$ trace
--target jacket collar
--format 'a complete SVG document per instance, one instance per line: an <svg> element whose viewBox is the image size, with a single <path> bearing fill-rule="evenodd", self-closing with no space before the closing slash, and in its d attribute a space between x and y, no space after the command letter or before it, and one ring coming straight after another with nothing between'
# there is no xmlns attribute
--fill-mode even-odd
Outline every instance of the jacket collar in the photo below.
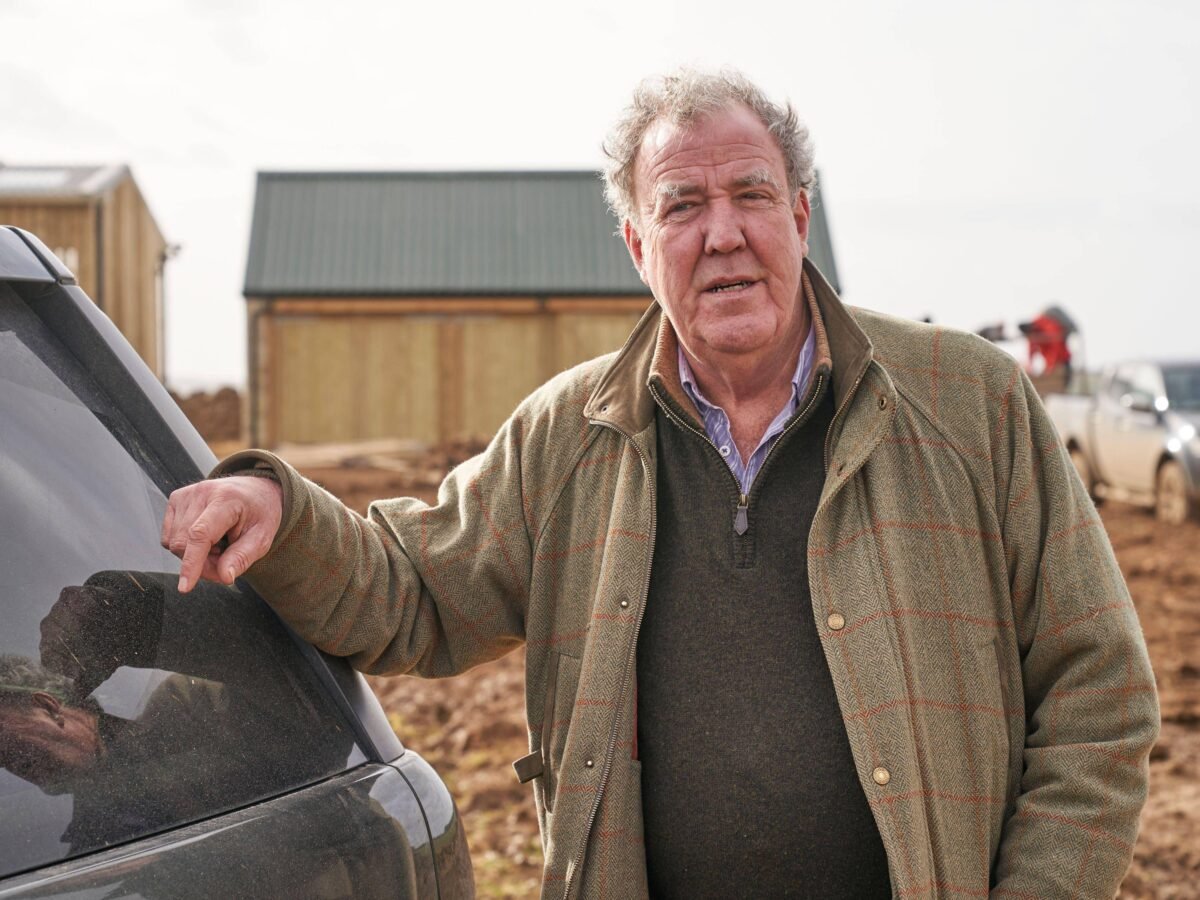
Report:
<svg viewBox="0 0 1200 900"><path fill-rule="evenodd" d="M663 391L682 411L695 412L679 381L677 361L677 337L656 301L645 313L622 349L604 373L584 408L584 415L595 422L609 424L630 435L644 431L654 420L655 402L648 388L651 384ZM870 340L814 265L805 259L802 287L816 333L816 355L813 372L832 373L835 408L842 408L870 364L873 350Z"/></svg>

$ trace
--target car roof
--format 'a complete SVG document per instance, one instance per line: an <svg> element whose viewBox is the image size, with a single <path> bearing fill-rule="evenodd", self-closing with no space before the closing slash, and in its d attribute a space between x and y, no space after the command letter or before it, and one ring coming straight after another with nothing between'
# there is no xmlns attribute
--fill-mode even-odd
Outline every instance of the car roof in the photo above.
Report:
<svg viewBox="0 0 1200 900"><path fill-rule="evenodd" d="M0 226L0 280L23 282L75 284L74 274L34 235L13 226Z"/></svg>

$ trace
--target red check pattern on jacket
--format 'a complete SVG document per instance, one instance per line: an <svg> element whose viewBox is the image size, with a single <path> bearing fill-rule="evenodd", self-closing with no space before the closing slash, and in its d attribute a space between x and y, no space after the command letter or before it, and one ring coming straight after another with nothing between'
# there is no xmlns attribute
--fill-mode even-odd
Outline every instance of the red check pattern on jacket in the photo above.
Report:
<svg viewBox="0 0 1200 900"><path fill-rule="evenodd" d="M827 443L828 476L807 545L814 611L861 781L887 850L894 892L898 897L1100 897L1114 894L1131 856L1158 719L1154 684L1137 619L1101 524L1030 385L1014 361L976 337L843 307L814 269L805 285L817 319L819 359L832 368L837 413ZM633 758L634 648L655 540L653 403L647 381L673 391L656 307L620 352L562 374L525 401L482 455L451 472L432 507L411 499L378 501L362 519L272 455L257 451L229 458L218 472L269 464L285 484L285 517L274 549L249 572L253 585L305 638L369 671L448 676L528 643L526 701L531 751L544 747L546 772L533 782L546 858L543 896L638 897L646 895L639 765Z"/></svg>

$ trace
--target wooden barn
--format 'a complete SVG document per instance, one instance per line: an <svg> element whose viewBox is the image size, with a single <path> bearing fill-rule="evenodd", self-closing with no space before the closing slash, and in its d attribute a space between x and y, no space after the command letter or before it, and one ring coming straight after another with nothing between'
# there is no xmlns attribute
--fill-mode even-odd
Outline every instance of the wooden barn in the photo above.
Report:
<svg viewBox="0 0 1200 900"><path fill-rule="evenodd" d="M433 442L490 437L525 396L560 370L620 347L652 298L634 269L604 201L598 173L590 171L492 172L259 173L244 291L248 306L250 439L254 445L273 446L287 442L334 442L401 437ZM814 216L813 256L823 271L836 278L822 212Z"/></svg>
<svg viewBox="0 0 1200 900"><path fill-rule="evenodd" d="M164 324L163 271L169 248L127 166L34 166L0 165L0 223L18 226L36 234L73 271L81 287L114 322L161 381L164 376Z"/></svg>

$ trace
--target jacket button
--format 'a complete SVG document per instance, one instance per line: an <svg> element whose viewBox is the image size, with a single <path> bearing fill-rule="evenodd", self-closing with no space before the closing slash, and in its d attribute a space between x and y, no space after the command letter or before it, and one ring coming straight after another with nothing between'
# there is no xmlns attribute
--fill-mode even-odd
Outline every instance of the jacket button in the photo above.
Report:
<svg viewBox="0 0 1200 900"><path fill-rule="evenodd" d="M594 767L594 760L590 758L587 758L584 763L585 767L590 769Z"/></svg>
<svg viewBox="0 0 1200 900"><path fill-rule="evenodd" d="M830 614L827 619L828 626L831 630L838 631L844 628L846 623L845 619L843 615L835 612Z"/></svg>
<svg viewBox="0 0 1200 900"><path fill-rule="evenodd" d="M886 409L887 405L887 397L881 396L878 401L879 409L882 410Z"/></svg>
<svg viewBox="0 0 1200 900"><path fill-rule="evenodd" d="M627 609L630 605L628 600L622 599L619 603L620 608Z"/></svg>
<svg viewBox="0 0 1200 900"><path fill-rule="evenodd" d="M883 786L887 785L891 779L891 775L888 769L883 767L877 767L873 770L872 777L873 779L878 785Z"/></svg>

